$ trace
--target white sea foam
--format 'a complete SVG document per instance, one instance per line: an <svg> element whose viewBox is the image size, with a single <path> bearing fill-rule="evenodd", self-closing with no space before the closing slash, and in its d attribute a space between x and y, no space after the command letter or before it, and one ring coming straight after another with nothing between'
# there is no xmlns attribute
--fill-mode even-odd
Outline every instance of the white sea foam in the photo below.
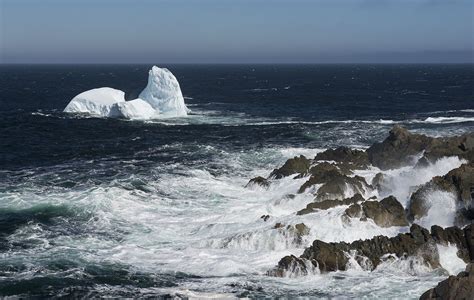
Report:
<svg viewBox="0 0 474 300"><path fill-rule="evenodd" d="M214 158L210 163L225 171L216 175L203 166L184 166L180 164L160 165L150 169L147 175L132 175L126 179L118 179L113 182L70 189L25 189L21 191L2 192L2 206L24 208L40 204L66 205L84 214L87 219L86 228L91 233L72 237L61 235L55 237L41 229L27 226L10 238L19 240L30 239L43 244L41 253L32 253L28 249L15 253L15 258L61 257L63 251L89 262L103 263L107 262L128 265L142 272L183 272L207 277L197 283L192 281L183 284L189 290L227 292L225 284L244 281L248 285L258 283L264 286L266 291L309 291L318 283L322 284L324 293L337 296L347 292L354 296L364 296L368 290L364 282L370 280L378 295L396 295L396 288L407 289L403 283L414 276L425 276L424 269L414 269L407 266L421 266L414 262L402 261L378 268L379 275L375 276L363 268L333 274L345 278L347 283L343 291L340 286L340 281L331 275L311 274L306 278L270 278L263 275L287 254L300 255L316 238L327 242L350 241L371 238L376 235L392 236L407 231L407 227L380 228L372 220L364 221L353 219L348 222L340 218L348 206L341 206L300 216L294 214L313 200L311 193L297 194L298 188L308 178L274 180L268 189L249 189L244 187L251 177L259 175L265 176L287 159L300 154L313 157L323 149L299 148L266 148L244 152L227 152L216 147L202 145L198 150ZM397 194L408 196L406 181L394 179L398 177L409 177L409 184L418 184L428 181L430 176L443 174L448 169L456 166L462 162L453 158L445 158L424 169L413 170L409 168L388 171L389 185ZM440 279L432 276L421 282L417 281L407 292L417 296ZM310 228L309 234L299 237L285 226L303 223ZM368 178L380 170L371 169L362 174ZM182 145L177 143L163 147L182 149ZM276 223L285 224L282 229L274 229ZM261 218L262 214L271 216L266 222ZM181 294L182 290L173 290Z"/></svg>
<svg viewBox="0 0 474 300"><path fill-rule="evenodd" d="M448 244L450 245L442 245L438 244L437 246L439 255L440 265L451 275L456 275L460 272L465 270L466 264L462 259L457 256L458 248L454 245Z"/></svg>
<svg viewBox="0 0 474 300"><path fill-rule="evenodd" d="M428 208L428 214L416 222L425 228L429 228L433 225L437 225L442 227L446 227L453 226L455 222L456 213L457 209L457 196L449 192L437 190L433 190L423 195L425 204Z"/></svg>
<svg viewBox="0 0 474 300"><path fill-rule="evenodd" d="M411 194L416 190L418 186L423 184L431 180L435 176L445 175L449 171L462 165L465 161L456 157L443 157L433 163L429 163L426 167L415 167L409 166L397 169L390 170L382 172L385 176L382 185L380 196L383 197L390 195L394 195L402 204L405 208L407 205Z"/></svg>
<svg viewBox="0 0 474 300"><path fill-rule="evenodd" d="M474 122L474 117L427 117L423 122L427 123L442 124L459 123L470 122Z"/></svg>

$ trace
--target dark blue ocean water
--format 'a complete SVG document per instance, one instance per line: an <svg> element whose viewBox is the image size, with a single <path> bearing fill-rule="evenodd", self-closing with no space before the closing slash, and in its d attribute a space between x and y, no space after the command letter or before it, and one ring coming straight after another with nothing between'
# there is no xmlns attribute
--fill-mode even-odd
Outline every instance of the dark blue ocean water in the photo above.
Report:
<svg viewBox="0 0 474 300"><path fill-rule="evenodd" d="M0 257L0 295L72 296L93 295L137 296L166 294L167 290L153 290L157 288L198 285L205 276L191 268L171 270L167 266L168 257L151 262L144 259L114 259L110 251L138 243L134 240L136 232L154 232L157 240L160 234L122 213L107 214L115 209L112 198L120 194L117 188L148 199L187 201L191 198L179 183L163 186L159 184L181 176L185 179L194 176L189 170L204 172L217 181L248 180L257 170L270 169L285 159L288 153L345 145L363 148L383 138L396 122L414 131L435 135L452 135L474 130L474 65L166 65L179 80L186 103L193 113L187 118L146 122L93 118L63 114L62 110L74 96L88 89L107 86L125 91L127 99L134 99L146 85L149 65L89 65L19 66L0 66ZM252 280L248 284L225 283L222 292L246 295L286 295L292 291L258 289ZM226 193L218 191L199 196L226 200ZM179 204L168 202L166 217L174 214L173 206ZM305 291L302 295L327 295L325 291ZM95 206L97 198L113 202ZM169 249L183 249L181 241ZM168 249L154 245L151 249ZM145 260L146 269L139 261ZM166 235L161 242L166 245Z"/></svg>

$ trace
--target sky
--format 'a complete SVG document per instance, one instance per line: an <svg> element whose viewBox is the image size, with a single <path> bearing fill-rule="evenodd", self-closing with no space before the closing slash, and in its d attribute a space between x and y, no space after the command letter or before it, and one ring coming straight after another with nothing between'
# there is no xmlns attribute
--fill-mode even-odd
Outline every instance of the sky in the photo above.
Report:
<svg viewBox="0 0 474 300"><path fill-rule="evenodd" d="M474 62L473 48L474 34L474 0L194 0L0 0L0 63L449 63Z"/></svg>

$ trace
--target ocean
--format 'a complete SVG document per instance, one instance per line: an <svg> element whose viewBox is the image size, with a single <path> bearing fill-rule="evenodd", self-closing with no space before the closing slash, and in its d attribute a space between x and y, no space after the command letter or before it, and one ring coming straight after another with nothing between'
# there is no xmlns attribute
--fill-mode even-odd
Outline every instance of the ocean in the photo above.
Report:
<svg viewBox="0 0 474 300"><path fill-rule="evenodd" d="M316 238L327 242L363 239L382 234L389 236L408 231L408 227L381 228L370 222L348 224L340 221L344 207L301 216L294 214L314 199L308 192L294 196L305 178L279 180L268 189L246 188L247 181L256 176L266 176L296 154L311 157L328 148L342 146L363 149L385 138L396 123L414 132L435 136L451 136L474 131L474 65L342 65L166 65L179 80L190 115L182 118L135 121L65 114L62 110L74 96L88 89L107 86L124 90L128 99L135 99L145 86L150 65L0 65L0 295L19 297L199 297L203 298L264 297L416 298L447 276L411 261L401 261L369 271L354 267L346 271L300 277L275 278L265 275L286 254L300 255ZM411 186L426 182L436 175L442 175L461 164L459 158L441 160L421 171L409 168L392 172L393 193L406 206ZM306 223L312 231L301 242L272 228L277 221L286 224ZM422 225L432 226L445 209L442 204ZM271 215L269 222L262 221L261 215ZM377 171L369 170L362 176L373 176Z"/></svg>

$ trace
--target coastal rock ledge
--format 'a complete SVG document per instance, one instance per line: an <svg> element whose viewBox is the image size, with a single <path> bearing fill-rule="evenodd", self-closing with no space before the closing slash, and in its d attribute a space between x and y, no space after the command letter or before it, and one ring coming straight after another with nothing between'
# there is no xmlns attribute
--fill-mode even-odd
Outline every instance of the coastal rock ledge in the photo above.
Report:
<svg viewBox="0 0 474 300"><path fill-rule="evenodd" d="M436 245L455 245L458 249L457 256L467 263L474 258L474 243L473 234L474 224L467 226L463 229L453 226L444 229L438 226L432 226L430 231L416 224L412 224L409 233L403 233L391 238L384 236L377 236L371 239L355 241L351 243L342 242L334 243L327 243L316 239L311 246L307 248L299 258L293 255L283 257L275 268L266 273L271 276L281 277L288 276L302 276L314 273L320 273L347 270L350 263L357 263L362 269L373 270L380 264L389 260L415 258L431 268L436 268L440 267L438 251Z"/></svg>

